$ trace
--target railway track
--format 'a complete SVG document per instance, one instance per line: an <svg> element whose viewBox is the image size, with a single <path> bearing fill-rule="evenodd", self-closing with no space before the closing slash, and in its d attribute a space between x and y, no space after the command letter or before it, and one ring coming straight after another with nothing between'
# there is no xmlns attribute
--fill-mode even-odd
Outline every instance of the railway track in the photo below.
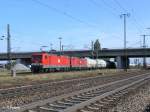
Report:
<svg viewBox="0 0 150 112"><path fill-rule="evenodd" d="M94 87L87 89L81 90L77 92L66 94L40 101L21 106L16 110L11 110L11 112L98 112L102 111L102 112L106 110L110 107L114 105L120 97L126 94L130 91L149 81L150 78L149 73L145 73L145 74L134 76L124 79L119 80L102 85Z"/></svg>
<svg viewBox="0 0 150 112"><path fill-rule="evenodd" d="M9 108L8 110L17 108L17 109L21 107L22 109L22 105L31 104L33 102L35 102L42 101L42 105L43 105L43 101L45 101L44 99L59 97L61 97L61 95L66 94L66 98L68 95L68 93L72 93L74 92L81 91L88 88L95 88L96 86L105 84L117 81L124 79L127 79L131 77L140 75L141 74L147 73L147 71L131 71L133 72L123 73L118 74L120 75L108 76L101 76L85 78L76 79L68 80L53 82L46 83L35 85L31 85L27 86L17 87L6 89L0 89L0 110L1 112L4 108L5 111L3 112L7 112L6 110L8 109L5 108ZM27 106L31 107L29 105ZM52 99L51 101L53 101ZM7 111L9 112L11 111Z"/></svg>
<svg viewBox="0 0 150 112"><path fill-rule="evenodd" d="M46 83L33 85L30 85L18 87L14 87L6 89L0 89L0 99L7 98L12 98L28 94L32 94L40 91L48 91L46 90L50 89L56 92L58 88L59 88L63 89L68 87L68 85L70 86L74 85L72 86L79 86L77 87L81 86L86 88L86 87L89 82L93 83L92 86L96 86L96 85L105 83L110 82L124 78L130 77L134 74L137 75L143 73L145 73L145 71L139 71L141 72L137 71L138 72L133 71L135 72L129 72L127 76L126 73L120 73L120 76L100 76L85 78L75 79L60 81ZM74 87L73 89L75 89ZM56 94L55 92L54 94Z"/></svg>

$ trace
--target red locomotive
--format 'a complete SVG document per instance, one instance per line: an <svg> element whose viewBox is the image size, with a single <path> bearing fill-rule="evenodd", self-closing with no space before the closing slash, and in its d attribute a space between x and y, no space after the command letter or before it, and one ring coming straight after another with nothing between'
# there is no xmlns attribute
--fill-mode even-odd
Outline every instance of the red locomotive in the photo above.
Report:
<svg viewBox="0 0 150 112"><path fill-rule="evenodd" d="M59 56L54 54L42 53L34 53L32 56L32 64L31 68L32 72L36 73L41 72L46 72L57 71L61 71L76 70L83 69L87 68L87 63L86 59L82 58L75 57L71 57L63 55L59 55Z"/></svg>
<svg viewBox="0 0 150 112"><path fill-rule="evenodd" d="M78 70L93 69L102 68L100 69L105 68L116 68L116 64L115 63L110 61L106 61L102 59L95 59L85 58L71 57L63 55L50 54L46 53L42 52L44 53L34 53L32 56L32 63L31 68L32 72L36 73L41 72L48 72L61 71Z"/></svg>

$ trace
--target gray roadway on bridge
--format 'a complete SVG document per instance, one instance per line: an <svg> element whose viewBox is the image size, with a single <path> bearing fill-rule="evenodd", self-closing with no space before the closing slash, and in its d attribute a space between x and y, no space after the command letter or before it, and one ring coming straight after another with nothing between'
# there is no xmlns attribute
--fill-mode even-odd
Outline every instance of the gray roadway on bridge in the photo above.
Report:
<svg viewBox="0 0 150 112"><path fill-rule="evenodd" d="M98 54L99 57L102 58L114 58L118 56L124 56L124 50L122 49L108 49L104 50L100 50ZM126 53L128 57L141 57L145 56L150 57L150 48L146 48L145 50L141 48L137 49L127 49L127 53ZM69 56L85 57L92 57L92 51L90 50L84 50L80 51L65 51L60 54L70 55ZM11 53L11 59L31 59L31 55L35 52L17 52L15 53ZM7 60L7 53L0 53L0 60ZM53 52L54 54L58 54L61 52L56 51L58 52ZM96 56L96 53L94 53L94 56Z"/></svg>

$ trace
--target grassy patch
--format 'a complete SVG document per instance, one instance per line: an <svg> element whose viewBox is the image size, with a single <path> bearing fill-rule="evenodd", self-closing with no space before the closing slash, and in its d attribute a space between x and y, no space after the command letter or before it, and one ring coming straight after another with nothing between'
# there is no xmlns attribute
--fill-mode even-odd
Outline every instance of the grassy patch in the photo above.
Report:
<svg viewBox="0 0 150 112"><path fill-rule="evenodd" d="M64 72L58 73L60 72L54 73L48 73L34 74L30 73L26 74L17 74L17 77L13 78L12 76L11 78L10 72L9 72L5 70L4 71L0 71L0 88L5 88L15 86L19 86L31 84L46 82L50 81L59 80L70 79L82 77L88 77L100 75L110 75L117 74L115 73L119 71L117 70L98 70L86 71L82 71L68 72Z"/></svg>

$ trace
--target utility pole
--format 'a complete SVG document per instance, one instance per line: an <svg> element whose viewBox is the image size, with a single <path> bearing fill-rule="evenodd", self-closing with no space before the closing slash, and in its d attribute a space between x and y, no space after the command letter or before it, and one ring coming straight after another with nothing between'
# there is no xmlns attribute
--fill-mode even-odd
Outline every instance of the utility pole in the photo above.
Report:
<svg viewBox="0 0 150 112"><path fill-rule="evenodd" d="M128 13L123 13L125 14L121 14L120 17L121 18L125 19L124 20L124 50L125 64L124 71L128 72L127 71L127 67L128 65L127 60L128 62L127 55L126 42L126 17L129 17L131 15Z"/></svg>
<svg viewBox="0 0 150 112"><path fill-rule="evenodd" d="M57 38L59 39L60 43L60 56L61 54L61 47L62 49L61 41L62 37Z"/></svg>
<svg viewBox="0 0 150 112"><path fill-rule="evenodd" d="M94 58L94 43L95 42L91 41L91 48L92 52L91 52L93 60Z"/></svg>
<svg viewBox="0 0 150 112"><path fill-rule="evenodd" d="M63 52L65 48L68 48L68 45L62 45L62 47L61 51Z"/></svg>
<svg viewBox="0 0 150 112"><path fill-rule="evenodd" d="M64 51L64 47L68 47L66 45L62 45L62 49L60 50Z"/></svg>
<svg viewBox="0 0 150 112"><path fill-rule="evenodd" d="M11 39L10 30L10 26L11 25L7 24L7 50L8 64L8 69L11 69L11 46L10 37Z"/></svg>
<svg viewBox="0 0 150 112"><path fill-rule="evenodd" d="M61 50L63 55L64 53L65 46L67 49L68 47L68 45L62 45L62 49Z"/></svg>
<svg viewBox="0 0 150 112"><path fill-rule="evenodd" d="M144 37L143 38L143 50L144 48L143 52L144 50L143 55L144 53L143 62L143 67L145 70L147 66L146 59L146 37L149 36L150 36L150 35L144 35L146 34L140 36Z"/></svg>

